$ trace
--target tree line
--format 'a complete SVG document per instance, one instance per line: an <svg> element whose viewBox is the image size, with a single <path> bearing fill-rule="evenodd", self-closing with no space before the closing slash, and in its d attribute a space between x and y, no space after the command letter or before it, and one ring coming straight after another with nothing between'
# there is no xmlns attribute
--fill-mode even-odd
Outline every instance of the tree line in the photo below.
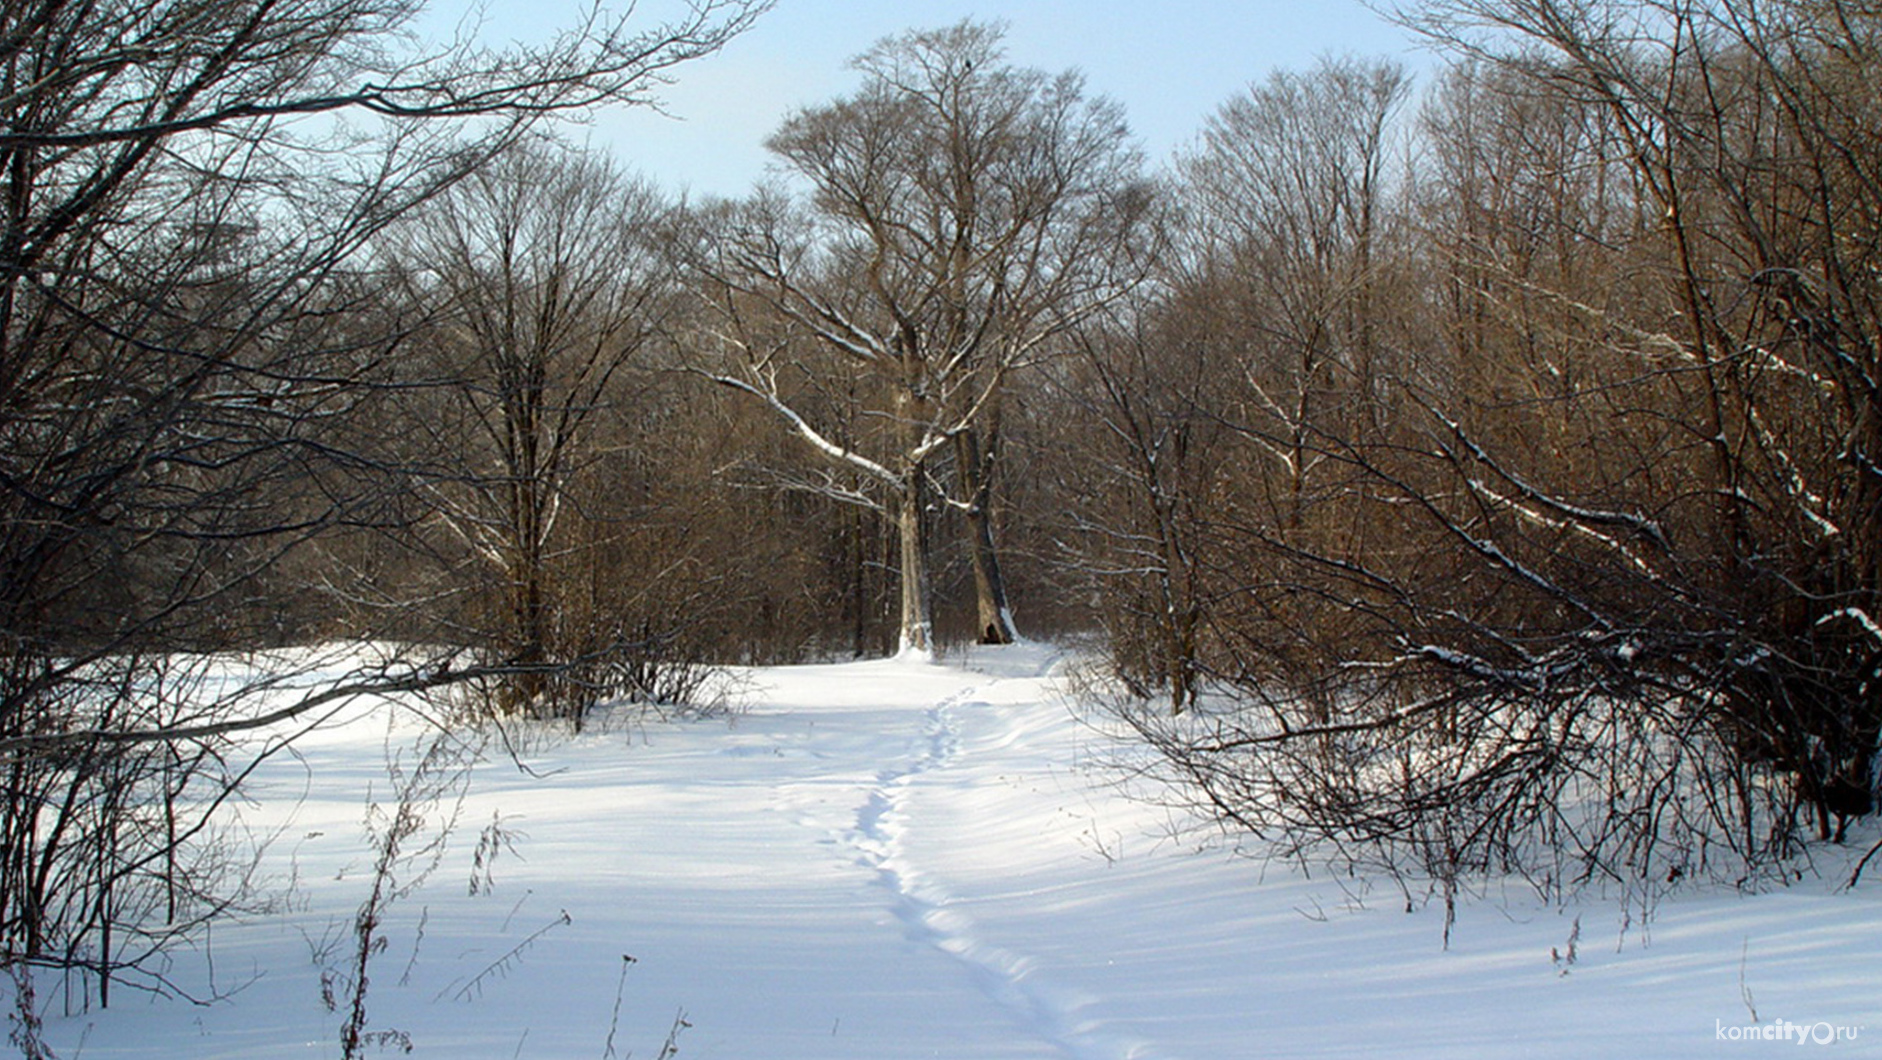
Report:
<svg viewBox="0 0 1882 1060"><path fill-rule="evenodd" d="M1342 56L1265 77L1221 105L1169 167L1148 164L1118 107L1082 81L1010 61L998 26L972 22L892 36L856 58L857 89L792 113L767 142L782 175L740 199L689 203L552 133L556 114L637 102L675 66L719 48L767 6L727 0L650 31L595 19L537 47L405 54L390 45L413 4L208 0L136 7L35 0L0 14L0 202L0 755L0 952L11 966L59 965L168 990L146 958L233 901L206 837L245 774L336 698L226 678L228 653L370 640L386 659L343 675L343 693L453 689L480 714L581 721L598 702L686 700L706 667L1094 633L1120 708L1205 810L1295 852L1381 866L1450 895L1475 873L1519 873L1553 896L1598 883L1645 902L1685 878L1767 879L1874 807L1878 735L1878 209L1877 57L1882 11L1836 0L1433 0L1398 12L1448 58L1421 87L1395 62Z"/></svg>
<svg viewBox="0 0 1882 1060"><path fill-rule="evenodd" d="M1205 808L1290 849L1388 869L1451 902L1463 880L1515 873L1553 897L1595 885L1643 906L1687 878L1755 885L1796 868L1810 841L1843 840L1849 822L1873 811L1881 717L1877 599L1877 147L1873 69L1882 12L1852 3L1449 1L1401 13L1453 59L1416 100L1390 64L1338 61L1270 78L1219 110L1179 169L1187 222L1169 284L1068 366L1105 469L1081 507L1086 568L1112 587L1105 621L1121 673L1165 708L1132 714Z"/></svg>

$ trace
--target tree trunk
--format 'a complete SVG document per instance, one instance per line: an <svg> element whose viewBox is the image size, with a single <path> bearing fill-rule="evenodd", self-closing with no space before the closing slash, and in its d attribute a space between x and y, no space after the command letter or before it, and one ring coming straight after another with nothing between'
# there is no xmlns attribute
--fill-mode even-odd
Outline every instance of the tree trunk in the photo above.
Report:
<svg viewBox="0 0 1882 1060"><path fill-rule="evenodd" d="M931 652L933 648L932 608L928 580L926 528L923 509L922 469L918 466L907 469L898 500L897 521L899 534L901 595L900 646L901 651Z"/></svg>
<svg viewBox="0 0 1882 1060"><path fill-rule="evenodd" d="M848 514L846 557L846 592L852 656L859 659L868 655L869 611L868 567L872 543L882 532L879 526L862 507L853 507Z"/></svg>
<svg viewBox="0 0 1882 1060"><path fill-rule="evenodd" d="M992 430L983 454L977 432L970 428L956 436L960 483L967 500L966 514L969 528L972 564L977 603L976 639L983 644L1011 644L1016 639L993 536L991 512L991 470L998 444L997 427Z"/></svg>
<svg viewBox="0 0 1882 1060"><path fill-rule="evenodd" d="M511 572L511 661L533 667L550 662L549 607L546 595L544 563L540 548L533 541L525 540L515 560L517 569ZM550 707L541 700L547 689L547 680L541 673L525 672L507 679L501 708L506 712L537 712Z"/></svg>

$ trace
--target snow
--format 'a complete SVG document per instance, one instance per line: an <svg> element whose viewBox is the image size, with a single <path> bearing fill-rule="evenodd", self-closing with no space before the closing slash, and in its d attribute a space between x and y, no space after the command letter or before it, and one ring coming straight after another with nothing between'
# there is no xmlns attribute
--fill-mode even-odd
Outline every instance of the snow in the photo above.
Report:
<svg viewBox="0 0 1882 1060"><path fill-rule="evenodd" d="M1445 950L1442 903L1384 880L1331 876L1257 858L1170 810L1128 779L1135 750L1061 691L1066 656L1040 644L947 656L740 672L737 713L717 720L625 723L525 747L526 773L494 752L445 792L411 850L456 820L433 872L385 911L384 949L371 957L367 1031L401 1031L417 1056L464 1058L656 1056L679 1014L682 1058L966 1058L1491 1057L1715 1057L1801 1044L1870 1056L1882 1034L1882 912L1875 883L1839 893L1832 867L1777 894L1693 893L1666 901L1648 925L1628 922L1618 902L1555 910L1513 883L1472 893ZM347 969L353 917L373 886L366 806L392 807L388 759L410 769L427 728L412 712L361 706L268 765L243 818L256 835L275 835L265 858L278 909L217 926L203 949L178 954L171 974L180 984L227 995L206 1006L118 991L111 1010L67 1013L58 981L41 980L46 1039L60 1057L336 1057L343 1014L321 1003L322 978ZM510 838L480 870L474 863L480 835L495 820ZM429 863L419 857L394 873L406 885Z"/></svg>

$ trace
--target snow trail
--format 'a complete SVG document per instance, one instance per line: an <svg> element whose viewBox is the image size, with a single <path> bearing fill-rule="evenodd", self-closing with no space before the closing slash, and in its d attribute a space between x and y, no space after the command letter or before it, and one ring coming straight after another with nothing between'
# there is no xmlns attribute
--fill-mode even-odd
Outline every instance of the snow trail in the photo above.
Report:
<svg viewBox="0 0 1882 1060"><path fill-rule="evenodd" d="M878 884L889 892L892 913L910 939L959 961L981 993L1010 1011L1018 1021L1068 1060L1146 1060L1157 1055L1141 1045L1098 1033L1099 1021L1092 1017L1100 1002L1095 996L1057 986L1040 973L1038 959L991 942L959 900L913 862L904 839L914 825L908 808L909 794L922 777L948 768L964 754L958 712L990 709L988 703L975 698L982 686L974 685L948 696L925 711L926 729L913 759L881 771L866 802L858 809L851 839L860 853L859 864L875 873ZM1037 668L1042 676L1059 660L1055 654Z"/></svg>

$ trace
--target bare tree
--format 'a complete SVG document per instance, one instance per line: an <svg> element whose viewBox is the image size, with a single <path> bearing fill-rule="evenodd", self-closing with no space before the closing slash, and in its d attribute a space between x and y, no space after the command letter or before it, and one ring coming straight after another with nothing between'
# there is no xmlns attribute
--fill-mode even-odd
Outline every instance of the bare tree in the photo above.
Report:
<svg viewBox="0 0 1882 1060"><path fill-rule="evenodd" d="M1328 58L1302 74L1279 72L1225 103L1206 123L1200 145L1181 162L1193 215L1189 232L1209 301L1219 303L1226 341L1239 345L1250 437L1276 461L1291 500L1277 516L1299 530L1314 463L1310 440L1316 431L1376 417L1384 404L1375 384L1390 369L1381 362L1379 334L1389 301L1380 295L1388 271L1403 269L1403 255L1392 254L1404 227L1397 197L1404 178L1393 152L1399 114L1409 94L1409 80L1396 63Z"/></svg>
<svg viewBox="0 0 1882 1060"><path fill-rule="evenodd" d="M412 339L442 384L422 391L411 417L441 464L425 488L436 504L435 520L473 564L494 573L499 590L496 657L531 666L620 653L637 634L569 626L607 622L575 605L581 594L569 573L584 566L582 523L604 524L622 512L621 499L579 494L576 483L617 445L602 431L625 386L630 364L644 355L674 301L666 258L653 247L653 234L665 205L649 187L623 177L604 161L546 143L511 149L415 214L398 241L399 272L411 278L413 299L441 305L439 321ZM555 696L547 675L531 669L504 693L510 709L578 714L585 697L572 687Z"/></svg>
<svg viewBox="0 0 1882 1060"><path fill-rule="evenodd" d="M721 289L731 325L719 332L729 354L712 378L763 402L834 466L859 476L900 528L902 646L924 650L933 645L926 525L936 463L952 449L958 481L949 499L968 516L983 639L1003 643L1014 636L993 544L991 511L1002 395L1014 374L1050 353L1066 329L1131 286L1139 277L1133 242L1149 200L1122 117L1113 103L1088 97L1075 73L1053 77L1004 63L995 26L966 23L887 39L855 61L866 82L855 95L792 116L768 145L812 190L802 206L773 192L722 214L703 269ZM802 344L766 339L736 323L749 317L757 306L833 355L841 370L868 378L882 403L869 411L890 427L878 450L866 453L792 404L791 392L811 363Z"/></svg>
<svg viewBox="0 0 1882 1060"><path fill-rule="evenodd" d="M1081 455L1071 531L1077 569L1093 579L1120 672L1143 691L1158 687L1182 711L1212 674L1277 680L1299 638L1281 627L1340 626L1339 614L1270 582L1266 564L1223 532L1232 519L1296 541L1336 541L1361 531L1325 501L1349 476L1323 453L1323 436L1380 428L1392 419L1385 381L1404 357L1391 324L1410 274L1403 171L1395 151L1408 84L1401 69L1384 61L1326 60L1305 73L1278 73L1225 103L1208 121L1196 148L1179 159L1181 214L1155 295L1081 333L1084 355L1063 378L1066 395L1094 426L1073 449Z"/></svg>
<svg viewBox="0 0 1882 1060"><path fill-rule="evenodd" d="M1141 698L1165 694L1174 713L1191 704L1212 661L1204 643L1217 612L1206 523L1225 498L1213 484L1226 479L1225 469L1246 473L1245 455L1225 411L1232 402L1237 360L1201 321L1215 318L1145 298L1079 330L1079 354L1054 372L1053 407L1075 411L1070 426L1048 438L1067 516L1061 535L1061 576L1074 580L1096 604L1096 621L1106 635L1113 671Z"/></svg>
<svg viewBox="0 0 1882 1060"><path fill-rule="evenodd" d="M359 248L394 218L465 176L548 114L613 102L642 103L674 65L712 51L759 13L762 3L704 3L678 24L644 32L598 16L539 47L492 51L465 45L422 56L400 51L398 32L418 8L401 0L246 0L128 5L29 0L0 11L0 520L0 752L10 780L0 838L0 960L85 967L99 973L100 994L159 947L220 909L213 878L188 866L218 807L266 747L243 750L233 735L314 712L332 697L312 692L262 708L267 682L244 693L217 687L219 666L182 653L284 639L273 623L284 561L332 529L396 526L411 518L403 474L345 425L380 404L397 369L398 321L382 316ZM340 694L423 687L455 676L420 666L356 672Z"/></svg>

